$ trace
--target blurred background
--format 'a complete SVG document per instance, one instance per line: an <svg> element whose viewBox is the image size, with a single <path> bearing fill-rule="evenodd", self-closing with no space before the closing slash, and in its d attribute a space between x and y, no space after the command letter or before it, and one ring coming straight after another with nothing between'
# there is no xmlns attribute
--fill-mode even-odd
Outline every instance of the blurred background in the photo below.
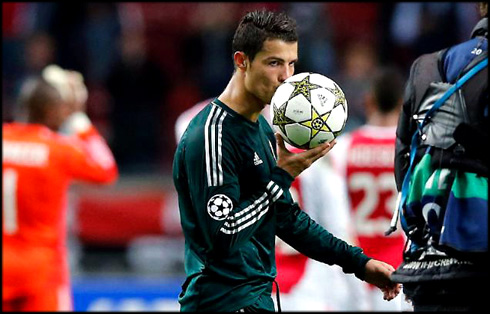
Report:
<svg viewBox="0 0 490 314"><path fill-rule="evenodd" d="M12 121L18 112L17 98L21 84L28 76L38 73L51 62L84 74L89 93L86 112L112 148L120 169L121 177L115 186L107 188L74 185L70 190L69 213L69 240L75 311L178 310L177 296L183 281L183 243L176 197L171 178L171 165L175 147L174 125L178 115L201 100L219 95L232 75L231 39L240 18L247 11L263 8L286 11L297 20L299 36L299 60L295 72L318 72L335 80L342 88L348 101L349 115L346 132L365 122L363 103L364 93L368 90L372 74L381 65L395 65L408 77L409 67L416 57L424 53L432 52L467 39L479 16L475 3L451 2L346 3L326 2L274 2L112 3L28 3L2 2L2 122Z"/></svg>

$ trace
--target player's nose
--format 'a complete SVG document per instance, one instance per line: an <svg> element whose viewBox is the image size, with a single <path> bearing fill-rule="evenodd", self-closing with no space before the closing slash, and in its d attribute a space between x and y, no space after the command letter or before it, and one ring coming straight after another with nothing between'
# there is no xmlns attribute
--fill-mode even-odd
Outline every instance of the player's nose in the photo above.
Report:
<svg viewBox="0 0 490 314"><path fill-rule="evenodd" d="M284 66L282 69L281 73L280 71L279 79L280 83L284 82L286 79L293 75L294 71L294 70L287 66Z"/></svg>

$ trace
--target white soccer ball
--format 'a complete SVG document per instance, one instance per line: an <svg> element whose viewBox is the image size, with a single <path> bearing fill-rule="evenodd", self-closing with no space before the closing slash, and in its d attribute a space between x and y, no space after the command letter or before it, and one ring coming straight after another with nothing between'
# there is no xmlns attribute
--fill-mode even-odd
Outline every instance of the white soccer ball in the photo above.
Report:
<svg viewBox="0 0 490 314"><path fill-rule="evenodd" d="M346 98L340 87L331 79L321 74L304 72L292 76L282 83L275 92L272 98L270 106L271 119L274 130L280 133L285 141L295 147L305 149L313 148L325 142L329 142L336 138L344 129L348 115Z"/></svg>

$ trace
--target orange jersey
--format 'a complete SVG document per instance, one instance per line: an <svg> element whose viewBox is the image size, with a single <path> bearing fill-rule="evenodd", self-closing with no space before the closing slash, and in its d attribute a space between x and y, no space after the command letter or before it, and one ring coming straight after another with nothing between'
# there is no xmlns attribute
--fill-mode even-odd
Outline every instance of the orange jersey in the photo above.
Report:
<svg viewBox="0 0 490 314"><path fill-rule="evenodd" d="M93 126L81 134L69 137L53 132L46 127L36 124L9 123L3 125L3 138L2 143L3 161L2 165L3 179L2 204L3 228L2 242L3 250L3 300L14 297L22 293L51 284L66 284L68 280L67 254L65 241L66 233L66 196L69 185L73 179L97 183L110 183L116 180L118 172L113 156L105 141Z"/></svg>

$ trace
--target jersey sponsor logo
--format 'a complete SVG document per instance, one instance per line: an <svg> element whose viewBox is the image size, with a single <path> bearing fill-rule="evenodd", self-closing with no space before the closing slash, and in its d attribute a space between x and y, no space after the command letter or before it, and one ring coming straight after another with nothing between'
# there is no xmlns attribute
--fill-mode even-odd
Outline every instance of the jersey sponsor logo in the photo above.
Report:
<svg viewBox="0 0 490 314"><path fill-rule="evenodd" d="M229 215L233 208L233 204L230 198L223 194L217 194L210 198L207 204L207 209L208 213L213 219L218 220L222 220L226 219L228 215Z"/></svg>
<svg viewBox="0 0 490 314"><path fill-rule="evenodd" d="M213 103L210 113L206 121L205 128L205 156L207 180L208 186L221 186L223 182L222 155L222 131L223 121L227 114L222 108Z"/></svg>
<svg viewBox="0 0 490 314"><path fill-rule="evenodd" d="M48 161L49 152L49 148L46 144L38 143L19 142L9 141L3 141L2 149L3 153L3 162L6 162L19 165L37 167L41 167L46 165Z"/></svg>
<svg viewBox="0 0 490 314"><path fill-rule="evenodd" d="M263 162L260 158L256 152L254 152L254 161L253 161L255 166L262 164Z"/></svg>

